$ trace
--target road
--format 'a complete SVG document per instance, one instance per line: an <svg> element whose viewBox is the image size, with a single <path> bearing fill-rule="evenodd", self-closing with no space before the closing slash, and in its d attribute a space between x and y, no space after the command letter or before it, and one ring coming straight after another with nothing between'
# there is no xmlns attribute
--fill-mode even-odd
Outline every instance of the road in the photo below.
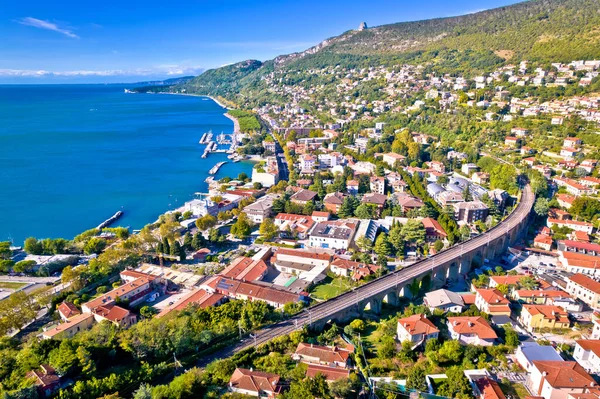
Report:
<svg viewBox="0 0 600 399"><path fill-rule="evenodd" d="M289 181L289 170L286 158L284 157L284 153L282 148L274 135L270 132L269 132L273 138L275 145L276 149L275 154L278 164L279 174L279 179L282 180Z"/></svg>
<svg viewBox="0 0 600 399"><path fill-rule="evenodd" d="M276 337L288 334L320 320L328 320L333 316L346 309L350 309L359 302L375 295L384 293L395 287L409 282L432 269L437 265L452 261L460 257L464 253L468 253L484 246L489 242L504 235L528 216L534 203L535 197L528 184L524 189L520 203L511 214L502 222L487 232L449 249L405 268L388 274L329 300L314 305L297 315L289 319L266 327L256 332L253 337L243 339L236 344L222 349L201 359L198 365L202 367L216 359L225 358L245 349L264 343Z"/></svg>

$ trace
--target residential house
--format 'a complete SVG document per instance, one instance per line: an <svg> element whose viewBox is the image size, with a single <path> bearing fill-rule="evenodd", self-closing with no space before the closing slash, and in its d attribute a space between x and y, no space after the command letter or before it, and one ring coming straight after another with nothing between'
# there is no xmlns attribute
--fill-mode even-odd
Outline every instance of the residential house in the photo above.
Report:
<svg viewBox="0 0 600 399"><path fill-rule="evenodd" d="M363 278L368 276L375 275L380 268L380 266L371 264L362 263L336 257L330 265L331 272L337 275L345 277L351 277L356 280L359 280Z"/></svg>
<svg viewBox="0 0 600 399"><path fill-rule="evenodd" d="M588 234L592 234L594 227L591 223L579 221L571 220L562 220L547 218L547 226L551 228L552 226L556 225L560 227L567 227L573 230L586 232Z"/></svg>
<svg viewBox="0 0 600 399"><path fill-rule="evenodd" d="M542 329L564 329L569 328L570 322L568 317L568 313L561 308L551 305L533 305L525 304L522 308L519 318L519 322L530 332L539 331Z"/></svg>
<svg viewBox="0 0 600 399"><path fill-rule="evenodd" d="M324 207L330 212L336 214L338 213L344 200L345 196L342 192L335 192L334 193L330 193L326 195L323 201Z"/></svg>
<svg viewBox="0 0 600 399"><path fill-rule="evenodd" d="M299 157L299 169L300 169L302 173L311 173L313 172L316 165L317 159L312 155L308 154L304 154Z"/></svg>
<svg viewBox="0 0 600 399"><path fill-rule="evenodd" d="M264 260L260 259L255 259L247 257L238 257L231 262L231 264L218 274L221 276L242 281L258 281L262 280L269 270Z"/></svg>
<svg viewBox="0 0 600 399"><path fill-rule="evenodd" d="M375 176L371 176L370 179L370 190L372 193L376 193L380 195L384 195L385 193L385 178L383 177Z"/></svg>
<svg viewBox="0 0 600 399"><path fill-rule="evenodd" d="M454 292L444 289L439 289L425 294L424 300L424 304L429 308L432 313L437 309L445 312L460 313L463 309L465 305L461 296Z"/></svg>
<svg viewBox="0 0 600 399"><path fill-rule="evenodd" d="M511 293L511 297L516 301L521 303L541 305L552 305L555 299L571 298L569 294L559 289L544 290L540 289L532 290L518 289L520 290L513 290Z"/></svg>
<svg viewBox="0 0 600 399"><path fill-rule="evenodd" d="M427 217L421 220L425 228L426 236L426 241L431 243L438 240L445 241L447 237L447 234L438 221L432 218Z"/></svg>
<svg viewBox="0 0 600 399"><path fill-rule="evenodd" d="M552 237L544 234L538 234L534 239L534 246L541 249L548 251L550 251L552 247L553 241Z"/></svg>
<svg viewBox="0 0 600 399"><path fill-rule="evenodd" d="M89 313L83 313L78 315L74 316L60 324L43 332L41 336L45 339L58 338L58 337L65 338L70 338L79 332L90 329L94 323L94 316Z"/></svg>
<svg viewBox="0 0 600 399"><path fill-rule="evenodd" d="M424 206L424 203L419 199L410 195L402 193L394 193L397 199L398 205L402 208L402 212L406 213L411 210L416 209L418 210Z"/></svg>
<svg viewBox="0 0 600 399"><path fill-rule="evenodd" d="M290 201L293 203L300 205L304 205L310 202L314 202L315 198L317 195L317 193L313 191L306 189L300 189L290 197Z"/></svg>
<svg viewBox="0 0 600 399"><path fill-rule="evenodd" d="M57 308L57 310L62 320L67 320L73 317L81 314L81 312L73 303L65 301L63 301Z"/></svg>
<svg viewBox="0 0 600 399"><path fill-rule="evenodd" d="M390 167L394 167L396 164L396 162L403 162L406 158L407 157L394 153L385 153L387 154L382 154L383 163L384 162L386 162Z"/></svg>
<svg viewBox="0 0 600 399"><path fill-rule="evenodd" d="M569 240L559 240L557 243L558 250L561 251L575 252L589 255L593 256L600 257L600 245L598 244L588 242Z"/></svg>
<svg viewBox="0 0 600 399"><path fill-rule="evenodd" d="M475 305L480 311L491 315L503 315L510 316L511 312L509 305L510 301L504 297L502 293L496 289L476 289L476 298Z"/></svg>
<svg viewBox="0 0 600 399"><path fill-rule="evenodd" d="M437 201L442 207L453 206L456 204L463 203L464 199L463 194L458 192L452 191L446 191L439 193L437 197Z"/></svg>
<svg viewBox="0 0 600 399"><path fill-rule="evenodd" d="M516 137L509 136L505 138L505 146L510 147L517 147L520 142L520 138Z"/></svg>
<svg viewBox="0 0 600 399"><path fill-rule="evenodd" d="M576 342L573 354L573 358L589 373L596 374L600 373L600 340L594 339L581 339L576 341Z"/></svg>
<svg viewBox="0 0 600 399"><path fill-rule="evenodd" d="M359 182L356 180L349 180L346 184L347 191L349 195L356 195L358 194L359 186Z"/></svg>
<svg viewBox="0 0 600 399"><path fill-rule="evenodd" d="M515 352L515 357L516 361L527 373L531 373L534 367L533 362L536 361L562 361L563 359L553 347L548 345L541 345L534 341L524 341L526 342L521 342Z"/></svg>
<svg viewBox="0 0 600 399"><path fill-rule="evenodd" d="M481 172L477 172L472 174L471 179L474 183L482 185L485 185L489 183L489 179L490 177L489 173Z"/></svg>
<svg viewBox="0 0 600 399"><path fill-rule="evenodd" d="M274 398L280 393L281 393L280 376L276 374L258 371L251 369L236 368L230 379L228 387L230 391L244 395L253 396L261 398Z"/></svg>
<svg viewBox="0 0 600 399"><path fill-rule="evenodd" d="M448 317L447 325L451 338L457 340L464 345L474 345L489 346L493 345L495 341L498 337L494 330L484 318L480 316L468 317L462 316L460 317Z"/></svg>
<svg viewBox="0 0 600 399"><path fill-rule="evenodd" d="M478 171L479 167L476 164L472 163L463 163L461 167L461 171L464 175L469 176Z"/></svg>
<svg viewBox="0 0 600 399"><path fill-rule="evenodd" d="M347 221L340 220L336 221L319 222L310 233L309 245L312 247L336 249L348 249L354 237L357 228L357 224Z"/></svg>
<svg viewBox="0 0 600 399"><path fill-rule="evenodd" d="M142 277L124 284L83 304L82 309L83 313L94 313L97 308L101 306L105 306L115 304L118 298L121 301L127 301L130 306L134 306L144 301L153 290L150 279L146 277Z"/></svg>
<svg viewBox="0 0 600 399"><path fill-rule="evenodd" d="M566 291L572 296L584 302L594 309L600 309L600 282L597 281L583 274L575 274L567 279L567 284Z"/></svg>
<svg viewBox="0 0 600 399"><path fill-rule="evenodd" d="M534 361L532 370L526 383L534 395L540 396L546 399L566 399L569 395L586 392L587 389L596 385L595 381L576 361Z"/></svg>
<svg viewBox="0 0 600 399"><path fill-rule="evenodd" d="M332 255L324 252L315 252L307 250L299 250L279 248L272 259L272 265L279 271L285 273L293 274L304 280L312 281L324 278L325 272L330 265Z"/></svg>
<svg viewBox="0 0 600 399"><path fill-rule="evenodd" d="M379 215L383 209L385 205L386 199L387 201L387 196L383 194L375 193L368 193L363 196L363 197L361 201L362 203L375 205L377 209L377 214Z"/></svg>
<svg viewBox="0 0 600 399"><path fill-rule="evenodd" d="M484 203L480 201L473 201L469 202L465 202L454 204L455 215L455 219L457 222L472 223L479 220L485 221L488 215L489 211L488 207Z"/></svg>
<svg viewBox="0 0 600 399"><path fill-rule="evenodd" d="M310 216L301 215L295 214L279 213L274 219L274 224L278 227L281 232L289 232L296 235L301 239L305 239L308 235L308 233L312 227L316 224L314 219ZM328 211L323 213L329 215Z"/></svg>
<svg viewBox="0 0 600 399"><path fill-rule="evenodd" d="M417 314L407 317L398 320L397 329L397 336L399 341L403 342L407 341L416 346L430 339L435 338L437 339L440 331L424 314Z"/></svg>
<svg viewBox="0 0 600 399"><path fill-rule="evenodd" d="M350 368L350 355L354 352L354 348L351 344L344 347L332 346L324 346L305 343L299 343L296 350L292 356L293 360L309 364L314 364L332 367L343 368Z"/></svg>
<svg viewBox="0 0 600 399"><path fill-rule="evenodd" d="M32 370L26 374L26 379L32 379L35 386L36 386L37 390L41 397L50 397L60 388L61 378L53 367L48 364L41 364L39 368Z"/></svg>
<svg viewBox="0 0 600 399"><path fill-rule="evenodd" d="M331 215L329 212L321 211L313 211L311 217L313 221L318 222L322 222L330 220Z"/></svg>
<svg viewBox="0 0 600 399"><path fill-rule="evenodd" d="M255 202L250 204L243 208L242 212L244 212L253 223L262 223L264 219L269 218L272 214L274 197L268 195L261 198Z"/></svg>
<svg viewBox="0 0 600 399"><path fill-rule="evenodd" d="M350 370L341 368L324 366L315 364L308 364L306 374L307 377L313 378L319 375L323 375L326 381L330 383L339 380L348 379L350 375Z"/></svg>

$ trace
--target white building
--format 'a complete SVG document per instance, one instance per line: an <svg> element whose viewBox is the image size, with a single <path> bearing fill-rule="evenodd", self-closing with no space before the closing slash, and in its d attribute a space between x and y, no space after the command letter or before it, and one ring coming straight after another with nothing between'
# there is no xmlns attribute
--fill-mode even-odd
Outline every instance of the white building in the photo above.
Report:
<svg viewBox="0 0 600 399"><path fill-rule="evenodd" d="M587 372L595 374L600 373L600 340L577 340L574 350L573 357Z"/></svg>

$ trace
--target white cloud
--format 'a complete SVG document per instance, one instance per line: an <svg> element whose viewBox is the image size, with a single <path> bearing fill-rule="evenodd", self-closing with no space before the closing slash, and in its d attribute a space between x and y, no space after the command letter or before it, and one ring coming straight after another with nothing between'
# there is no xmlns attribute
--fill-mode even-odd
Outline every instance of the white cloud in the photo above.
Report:
<svg viewBox="0 0 600 399"><path fill-rule="evenodd" d="M53 31L60 33L68 37L77 39L79 37L71 31L71 30L59 27L58 25L52 22L31 17L26 17L16 21L20 24L37 28L42 29Z"/></svg>
<svg viewBox="0 0 600 399"><path fill-rule="evenodd" d="M0 69L0 77L13 77L17 78L22 77L46 78L53 77L75 78L80 77L107 77L130 76L166 76L195 75L200 74L204 69L198 66L163 65L158 67L148 68L124 69L93 70L50 71L42 69L38 70L8 69Z"/></svg>

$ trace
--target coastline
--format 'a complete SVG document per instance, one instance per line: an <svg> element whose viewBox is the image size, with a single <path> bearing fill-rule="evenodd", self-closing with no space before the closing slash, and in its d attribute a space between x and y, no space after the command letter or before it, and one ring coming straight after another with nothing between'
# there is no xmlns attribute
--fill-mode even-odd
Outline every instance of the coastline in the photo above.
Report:
<svg viewBox="0 0 600 399"><path fill-rule="evenodd" d="M210 99L223 108L230 110L234 108L232 108L227 106L222 103L217 99L209 95L190 94L186 93L172 93L167 92L158 94L162 94L179 95L185 96L202 97ZM233 134L240 134L239 120L227 112L226 111L223 115L234 122L234 127Z"/></svg>

